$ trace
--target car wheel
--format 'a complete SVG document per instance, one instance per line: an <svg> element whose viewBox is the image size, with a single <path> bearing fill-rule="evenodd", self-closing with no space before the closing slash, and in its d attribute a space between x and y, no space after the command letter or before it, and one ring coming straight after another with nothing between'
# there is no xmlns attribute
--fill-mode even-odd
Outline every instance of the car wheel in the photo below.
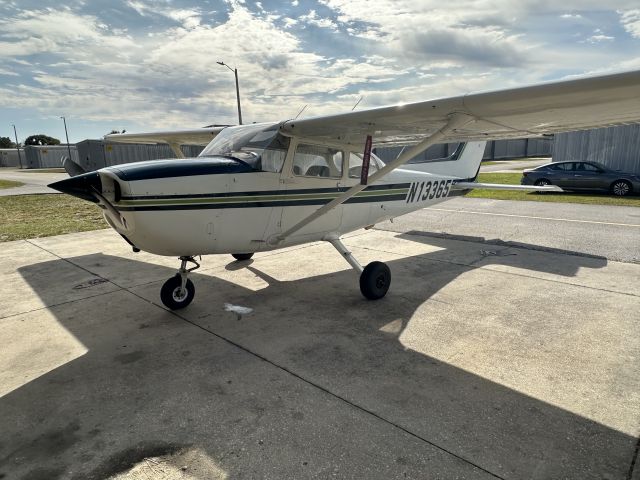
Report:
<svg viewBox="0 0 640 480"><path fill-rule="evenodd" d="M624 180L617 180L612 184L610 189L613 194L617 196L624 196L628 195L631 191L631 184Z"/></svg>

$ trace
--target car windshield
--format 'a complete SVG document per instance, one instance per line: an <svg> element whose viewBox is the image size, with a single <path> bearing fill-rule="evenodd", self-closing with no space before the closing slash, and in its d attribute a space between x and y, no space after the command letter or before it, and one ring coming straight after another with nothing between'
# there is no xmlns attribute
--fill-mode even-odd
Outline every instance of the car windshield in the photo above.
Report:
<svg viewBox="0 0 640 480"><path fill-rule="evenodd" d="M224 128L207 146L200 154L199 157L223 156L232 158L248 164L254 169L275 172L280 171L289 145L289 139L279 134L278 123L263 123Z"/></svg>

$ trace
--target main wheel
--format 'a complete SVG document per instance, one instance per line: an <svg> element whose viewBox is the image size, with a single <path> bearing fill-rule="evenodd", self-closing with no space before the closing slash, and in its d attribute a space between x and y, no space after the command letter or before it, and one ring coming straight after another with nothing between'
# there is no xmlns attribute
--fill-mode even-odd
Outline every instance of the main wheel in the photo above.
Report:
<svg viewBox="0 0 640 480"><path fill-rule="evenodd" d="M160 292L160 296L162 301L165 306L172 310L182 309L191 303L195 294L195 289L194 285L190 279L187 279L185 289L182 289L182 282L181 277L178 273L177 275L167 280L163 285Z"/></svg>
<svg viewBox="0 0 640 480"><path fill-rule="evenodd" d="M360 288L361 292L367 299L376 300L385 296L389 288L391 281L391 273L389 268L385 263L375 261L367 265L360 276Z"/></svg>
<svg viewBox="0 0 640 480"><path fill-rule="evenodd" d="M617 180L612 184L610 189L613 194L617 196L624 196L628 195L631 191L631 184L624 180Z"/></svg>
<svg viewBox="0 0 640 480"><path fill-rule="evenodd" d="M251 259L254 254L252 253L236 253L231 255L237 260L240 261L247 260Z"/></svg>

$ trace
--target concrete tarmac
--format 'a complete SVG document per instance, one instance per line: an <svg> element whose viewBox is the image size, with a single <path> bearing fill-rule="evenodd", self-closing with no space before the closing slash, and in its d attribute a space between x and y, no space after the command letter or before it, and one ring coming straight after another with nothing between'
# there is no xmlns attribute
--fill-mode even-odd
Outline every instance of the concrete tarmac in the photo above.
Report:
<svg viewBox="0 0 640 480"><path fill-rule="evenodd" d="M503 245L489 245L473 238L441 238L423 235L414 228L411 232L365 231L350 235L345 242L361 262L388 261L394 281L388 295L378 302L365 301L359 293L357 276L330 245L319 243L259 254L249 261L236 262L229 256L207 256L192 277L197 289L195 303L180 312L168 312L159 301L161 283L175 273L178 260L134 252L111 230L5 243L0 256L0 478L7 479L213 479L262 478L266 479L337 478L397 479L639 479L638 438L640 431L640 339L637 334L640 315L640 264L612 262L604 256ZM251 313L235 313L233 306L250 307Z"/></svg>

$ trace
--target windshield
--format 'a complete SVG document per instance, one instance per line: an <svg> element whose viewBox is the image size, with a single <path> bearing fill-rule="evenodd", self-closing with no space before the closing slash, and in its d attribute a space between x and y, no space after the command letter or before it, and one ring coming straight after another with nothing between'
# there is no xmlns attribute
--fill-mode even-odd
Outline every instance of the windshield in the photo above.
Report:
<svg viewBox="0 0 640 480"><path fill-rule="evenodd" d="M228 127L222 130L198 156L202 157L221 156L230 157L250 165L253 169L272 172L280 172L289 146L289 138L279 135L278 123L257 124Z"/></svg>

